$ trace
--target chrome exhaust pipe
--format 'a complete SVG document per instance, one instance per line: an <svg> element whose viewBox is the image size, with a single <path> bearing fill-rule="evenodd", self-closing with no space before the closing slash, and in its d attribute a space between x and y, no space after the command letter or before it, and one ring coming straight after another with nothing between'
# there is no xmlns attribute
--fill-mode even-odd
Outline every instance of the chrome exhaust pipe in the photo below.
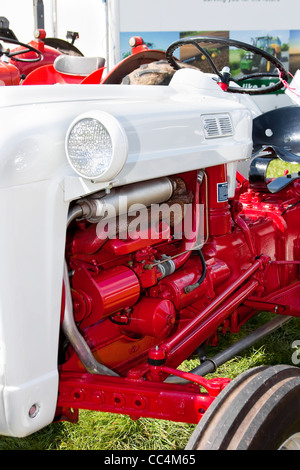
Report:
<svg viewBox="0 0 300 470"><path fill-rule="evenodd" d="M149 181L134 183L129 185L111 189L108 194L102 191L94 194L77 202L78 206L82 207L83 217L89 221L97 223L104 217L108 211L113 210L114 217L124 214L130 214L130 207L137 204L141 207L148 207L153 204L157 204L165 202L172 197L174 189L174 184L168 176L163 178L155 179Z"/></svg>

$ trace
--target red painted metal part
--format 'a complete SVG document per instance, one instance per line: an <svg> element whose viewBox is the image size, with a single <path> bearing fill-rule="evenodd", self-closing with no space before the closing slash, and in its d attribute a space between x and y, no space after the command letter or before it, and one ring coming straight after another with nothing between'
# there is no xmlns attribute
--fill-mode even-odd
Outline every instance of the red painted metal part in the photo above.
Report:
<svg viewBox="0 0 300 470"><path fill-rule="evenodd" d="M209 209L210 231L210 236L219 236L224 235L230 233L231 229L231 215L228 200L222 201L218 200L218 185L223 185L221 184L227 183L227 170L225 165L221 165L217 167L207 168L206 172L208 176L209 184L209 199L208 203Z"/></svg>
<svg viewBox="0 0 300 470"><path fill-rule="evenodd" d="M58 404L58 414L68 414L65 410L69 408L76 408L102 411L106 412L126 414L135 419L146 417L182 422L197 423L214 399L227 384L229 379L204 380L199 378L199 382L211 392L199 392L199 385L194 384L180 385L142 381L132 381L119 378L95 375L64 373L60 380ZM173 373L174 369L164 369L169 373ZM178 374L184 378L189 374Z"/></svg>
<svg viewBox="0 0 300 470"><path fill-rule="evenodd" d="M70 346L60 369L60 392L57 413L73 419L67 408L82 408L128 414L134 418L144 416L196 423L228 380L210 381L176 369L203 342L216 344L220 330L235 332L251 317L264 309L274 313L300 316L299 300L300 288L300 237L299 230L300 210L300 184L296 180L279 193L273 194L254 191L240 174L235 199L228 201L218 201L217 188L226 181L226 167L220 167L207 169L207 177L200 187L197 172L180 175L194 196L193 214L194 228L200 225L198 202L206 205L208 219L205 223L204 233L206 241L202 249L207 271L201 285L192 291L185 289L197 282L203 271L198 252L185 250L197 239L189 236L182 240L162 237L154 241L149 239L115 240L98 240L94 225L80 221L72 228L67 246L69 266L75 272L71 279L75 316L79 327L95 358L119 374L119 378L91 375L86 373L79 359ZM153 262L164 255L173 257L175 271L162 279ZM186 385L177 385L163 382L171 374L191 381ZM201 385L208 391L203 394L198 390Z"/></svg>
<svg viewBox="0 0 300 470"><path fill-rule="evenodd" d="M21 75L26 77L21 84L26 85L63 84L100 84L105 68L103 67L99 69L87 76L83 76L71 75L60 73L54 69L53 64L56 58L62 54L60 51L44 43L43 39L45 39L46 34L44 30L39 30L39 37L27 43L41 52L41 60L34 62L26 62L28 60L37 58L38 54L32 51L24 53L20 53L17 58L26 60L25 62L16 60L12 57L9 64L0 63L0 80L4 81L6 85L19 85ZM21 51L25 49L22 45L12 49L12 52ZM6 76L8 71L4 69L10 64L9 72L11 76ZM18 75L12 73L17 70Z"/></svg>
<svg viewBox="0 0 300 470"><path fill-rule="evenodd" d="M41 52L42 56L40 61L36 62L21 62L17 61L12 58L11 63L15 65L19 70L21 75L27 76L33 71L42 66L53 64L54 60L61 54L58 50L44 44L42 40L36 39L38 40L33 40L28 43L30 45ZM34 59L38 57L37 53L32 51L27 53L17 55L17 58L28 59ZM21 51L25 48L22 46L18 46L11 51Z"/></svg>
<svg viewBox="0 0 300 470"><path fill-rule="evenodd" d="M57 71L54 67L51 62L45 66L42 62L39 67L31 71L26 78L22 84L25 85L32 85L67 84L99 84L103 75L104 67L97 70L91 74L87 76L82 76L65 74Z"/></svg>
<svg viewBox="0 0 300 470"><path fill-rule="evenodd" d="M20 81L20 74L19 69L12 64L10 63L0 62L0 86L4 86L19 85Z"/></svg>
<svg viewBox="0 0 300 470"><path fill-rule="evenodd" d="M261 310L271 311L278 314L295 316L300 317L300 282L298 281L279 290L267 296L262 298L258 298L254 296L251 296L247 299L246 304L247 305L258 310L263 311Z"/></svg>
<svg viewBox="0 0 300 470"><path fill-rule="evenodd" d="M9 63L2 61L0 63L0 86L4 85L9 86L14 85L12 86L20 85L21 81L21 77L26 77L32 72L41 67L53 64L54 61L61 53L55 49L49 46L46 46L42 40L34 40L28 44L41 52L41 60L34 62L23 62L15 60L12 56ZM17 58L26 60L31 59L36 59L39 55L31 50L30 52L18 54ZM22 51L25 47L19 46L11 50L13 52L18 51ZM39 82L42 84L48 83L44 81ZM100 82L102 75L98 77Z"/></svg>
<svg viewBox="0 0 300 470"><path fill-rule="evenodd" d="M148 46L145 44L141 36L133 36L129 41L129 45L131 46L132 50L132 54L134 54L147 50L149 50Z"/></svg>
<svg viewBox="0 0 300 470"><path fill-rule="evenodd" d="M151 63L155 61L166 60L166 55L164 51L149 49L151 50L144 50L131 55L121 61L116 67L112 69L106 77L102 80L102 84L120 84L123 78L130 73L138 68L142 65Z"/></svg>
<svg viewBox="0 0 300 470"><path fill-rule="evenodd" d="M214 332L218 325L222 324L222 323L243 301L247 299L250 294L255 291L259 284L255 279L247 284L237 292L224 304L221 303L227 298L228 294L219 296L212 304L199 315L184 329L169 341L161 345L160 348L165 351L166 357L166 364L174 365L179 364L187 357L210 335ZM152 351L149 351L149 357L151 358ZM214 311L219 304L221 306L215 311Z"/></svg>

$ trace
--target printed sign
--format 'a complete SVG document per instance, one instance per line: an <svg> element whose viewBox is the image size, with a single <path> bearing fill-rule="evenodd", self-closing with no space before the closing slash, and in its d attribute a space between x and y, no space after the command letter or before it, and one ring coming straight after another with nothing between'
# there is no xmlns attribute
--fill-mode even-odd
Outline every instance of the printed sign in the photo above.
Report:
<svg viewBox="0 0 300 470"><path fill-rule="evenodd" d="M121 59L131 53L128 42L130 37L134 35L141 36L150 48L166 50L171 43L181 38L189 36L213 36L229 38L250 44L269 53L280 60L286 69L294 75L300 67L300 33L298 19L300 15L300 0L189 0L188 7L179 0L163 1L152 0L151 7L147 13L142 15L140 2L133 0L128 0L120 3L120 53ZM264 59L249 52L238 49L225 47L221 44L214 46L210 53L219 69L229 65L234 78L253 73L271 73L275 71L273 65ZM259 86L268 86L277 79L265 78L263 82L259 79L245 81L242 86L248 88L255 88ZM197 65L205 72L212 72L206 58L199 56ZM187 59L181 51L179 59ZM124 15L126 2L127 15ZM152 18L155 13L156 21ZM284 93L283 89L278 93Z"/></svg>
<svg viewBox="0 0 300 470"><path fill-rule="evenodd" d="M224 183L218 183L217 186L217 201L218 203L225 202L228 200L228 183L226 182L222 182Z"/></svg>

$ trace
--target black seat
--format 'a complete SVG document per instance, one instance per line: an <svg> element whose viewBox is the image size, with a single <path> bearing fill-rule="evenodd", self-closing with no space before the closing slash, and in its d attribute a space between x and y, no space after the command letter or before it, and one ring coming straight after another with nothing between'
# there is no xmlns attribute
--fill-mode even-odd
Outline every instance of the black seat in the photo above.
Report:
<svg viewBox="0 0 300 470"><path fill-rule="evenodd" d="M100 68L104 67L105 63L105 59L101 57L91 57L64 55L59 55L55 60L53 64L55 70L61 73L72 75L86 76L89 75Z"/></svg>
<svg viewBox="0 0 300 470"><path fill-rule="evenodd" d="M270 149L277 157L286 162L300 164L300 107L296 106L287 106L267 112L257 117L253 121L253 134L252 132L254 156L258 154L263 150Z"/></svg>

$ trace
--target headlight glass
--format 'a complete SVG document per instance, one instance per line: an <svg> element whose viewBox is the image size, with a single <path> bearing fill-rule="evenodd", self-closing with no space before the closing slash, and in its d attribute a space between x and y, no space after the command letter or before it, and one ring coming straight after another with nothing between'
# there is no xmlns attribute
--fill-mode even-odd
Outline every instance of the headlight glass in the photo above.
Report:
<svg viewBox="0 0 300 470"><path fill-rule="evenodd" d="M89 115L82 115L73 122L67 134L66 143L66 150L68 159L71 166L77 174L85 178L97 181L106 181L116 176L122 168L126 160L128 151L128 144L126 135L119 123L114 117L106 113L99 112L97 113L89 113Z"/></svg>
<svg viewBox="0 0 300 470"><path fill-rule="evenodd" d="M80 121L74 126L69 135L68 147L69 157L74 168L77 172L86 177L91 178L102 175L107 169L111 162L113 152L111 138L106 128L97 119L88 118Z"/></svg>

